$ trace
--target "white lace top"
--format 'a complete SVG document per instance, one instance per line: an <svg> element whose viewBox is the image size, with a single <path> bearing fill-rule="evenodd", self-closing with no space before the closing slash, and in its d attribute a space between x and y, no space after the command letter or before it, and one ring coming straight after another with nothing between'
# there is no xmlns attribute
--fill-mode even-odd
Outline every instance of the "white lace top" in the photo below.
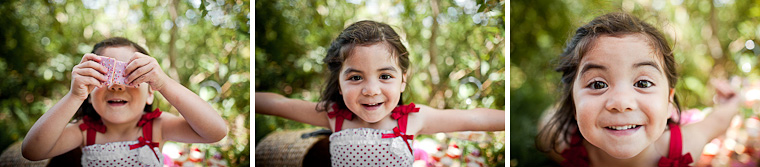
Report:
<svg viewBox="0 0 760 167"><path fill-rule="evenodd" d="M116 167L127 166L156 166L158 167L163 166L163 158L162 154L158 148L154 148L152 152L150 147L147 145L130 150L130 145L134 145L139 142L136 140L134 141L112 142L110 143L90 145L82 148L82 155L81 160L82 166L112 166Z"/></svg>
<svg viewBox="0 0 760 167"><path fill-rule="evenodd" d="M344 129L330 135L330 150L332 166L412 166L414 157L401 137L386 138L382 138L383 134L392 134L394 131L366 128L359 128L355 129ZM409 143L413 142L409 139Z"/></svg>

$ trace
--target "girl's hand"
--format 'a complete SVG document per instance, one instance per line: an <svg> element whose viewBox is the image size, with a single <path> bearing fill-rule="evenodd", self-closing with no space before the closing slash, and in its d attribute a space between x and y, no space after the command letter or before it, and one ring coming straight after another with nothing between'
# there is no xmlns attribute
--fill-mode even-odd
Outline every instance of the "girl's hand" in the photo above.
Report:
<svg viewBox="0 0 760 167"><path fill-rule="evenodd" d="M740 96L736 92L734 88L725 80L711 79L711 83L715 88L716 93L713 99L717 109L725 110L726 112L731 111L738 111L739 107ZM737 83L741 81L734 81L733 81L733 83ZM738 78L733 79L738 80Z"/></svg>
<svg viewBox="0 0 760 167"><path fill-rule="evenodd" d="M96 87L100 87L102 86L101 82L106 81L107 79L104 74L106 73L106 68L100 64L101 58L94 54L88 53L83 56L79 64L75 66L72 71L72 81L70 90L70 94L79 99L85 100L90 92Z"/></svg>
<svg viewBox="0 0 760 167"><path fill-rule="evenodd" d="M166 85L166 81L168 77L162 70L155 58L145 55L139 52L134 53L135 56L131 58L127 64L124 75L127 76L127 83L131 86L135 86L140 83L145 82L149 84L153 90L163 90L164 86Z"/></svg>

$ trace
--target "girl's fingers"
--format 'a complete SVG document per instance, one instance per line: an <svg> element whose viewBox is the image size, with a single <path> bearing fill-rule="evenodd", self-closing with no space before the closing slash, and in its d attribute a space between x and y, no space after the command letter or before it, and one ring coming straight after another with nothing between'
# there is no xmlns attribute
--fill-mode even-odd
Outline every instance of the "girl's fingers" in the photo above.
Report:
<svg viewBox="0 0 760 167"><path fill-rule="evenodd" d="M152 65L147 65L137 69L134 73L130 74L127 79L127 84L129 84L131 85L135 83L139 83L146 82L145 78L154 70L155 70L156 67Z"/></svg>
<svg viewBox="0 0 760 167"><path fill-rule="evenodd" d="M710 81L713 86L714 86L716 90L716 94L722 97L731 97L735 95L735 91L734 90L729 83L725 80L711 79Z"/></svg>
<svg viewBox="0 0 760 167"><path fill-rule="evenodd" d="M148 56L138 52L134 52L134 56L127 62L127 66L125 70L125 75L131 74L133 70L137 68L141 67L151 62L148 60L149 59L152 58ZM147 59L144 58L149 58Z"/></svg>
<svg viewBox="0 0 760 167"><path fill-rule="evenodd" d="M78 68L80 69L75 69L74 71L78 76L85 77L90 77L100 81L106 81L107 79L105 75L104 75L100 72L92 68Z"/></svg>
<svg viewBox="0 0 760 167"><path fill-rule="evenodd" d="M88 54L85 54L82 58L80 62L80 64L84 62L92 60L92 61L99 62L101 61L101 58L100 57L96 55L91 53L86 53Z"/></svg>
<svg viewBox="0 0 760 167"><path fill-rule="evenodd" d="M96 62L90 61L86 61L88 62L84 62L74 67L77 68L91 68L95 70L100 72L101 73L105 74L107 71L106 67Z"/></svg>

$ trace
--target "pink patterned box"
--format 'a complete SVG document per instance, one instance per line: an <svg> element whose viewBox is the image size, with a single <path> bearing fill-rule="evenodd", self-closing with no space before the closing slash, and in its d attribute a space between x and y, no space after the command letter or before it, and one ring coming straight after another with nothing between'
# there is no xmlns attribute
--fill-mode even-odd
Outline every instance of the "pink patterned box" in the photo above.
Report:
<svg viewBox="0 0 760 167"><path fill-rule="evenodd" d="M106 67L107 71L105 75L107 77L107 81L100 83L105 83L107 87L113 84L119 84L126 85L126 78L124 75L127 64L126 62L119 61L112 58L106 57L101 57L101 61L100 64Z"/></svg>

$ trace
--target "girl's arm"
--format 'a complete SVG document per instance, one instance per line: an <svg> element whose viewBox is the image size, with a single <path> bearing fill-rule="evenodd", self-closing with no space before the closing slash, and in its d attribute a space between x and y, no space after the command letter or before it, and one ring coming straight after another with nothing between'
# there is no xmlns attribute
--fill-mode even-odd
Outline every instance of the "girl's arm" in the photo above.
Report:
<svg viewBox="0 0 760 167"><path fill-rule="evenodd" d="M478 108L470 110L442 109L437 109L422 105L417 105L420 109L418 114L411 114L409 123L414 124L421 129L417 132L420 134L430 134L442 132L467 131L503 131L505 128L505 111L501 110L482 108Z"/></svg>
<svg viewBox="0 0 760 167"><path fill-rule="evenodd" d="M715 103L713 107L713 112L708 115L700 122L685 126L683 132L684 136L689 136L691 141L683 143L693 143L691 147L701 149L707 142L724 134L729 126L733 117L738 113L740 97L726 81L711 80L712 85L716 88Z"/></svg>
<svg viewBox="0 0 760 167"><path fill-rule="evenodd" d="M106 72L104 67L97 63L101 59L93 54L85 54L79 64L72 69L72 82L70 90L62 99L40 117L35 123L25 137L22 146L22 154L26 159L33 160L41 160L56 156L82 145L83 141L83 137L81 132L78 128L78 124L68 124L68 123L80 106L87 98L88 94L96 87L101 86L100 82L106 80L106 77L102 74Z"/></svg>
<svg viewBox="0 0 760 167"><path fill-rule="evenodd" d="M155 58L150 57L136 51L134 56L128 63L124 73L129 74L127 78L127 83L133 85L145 82L151 85L151 89L159 91L172 106L176 107L182 117L167 115L161 117L161 133L163 138L167 140L198 143L208 143L218 141L225 137L228 131L225 121L221 117L209 104L197 95L169 77L163 72Z"/></svg>
<svg viewBox="0 0 760 167"><path fill-rule="evenodd" d="M272 93L261 93L257 92L255 95L255 113L278 116L296 121L326 128L331 128L327 116L327 112L318 112L316 109L318 103L295 99L290 99L278 94Z"/></svg>

